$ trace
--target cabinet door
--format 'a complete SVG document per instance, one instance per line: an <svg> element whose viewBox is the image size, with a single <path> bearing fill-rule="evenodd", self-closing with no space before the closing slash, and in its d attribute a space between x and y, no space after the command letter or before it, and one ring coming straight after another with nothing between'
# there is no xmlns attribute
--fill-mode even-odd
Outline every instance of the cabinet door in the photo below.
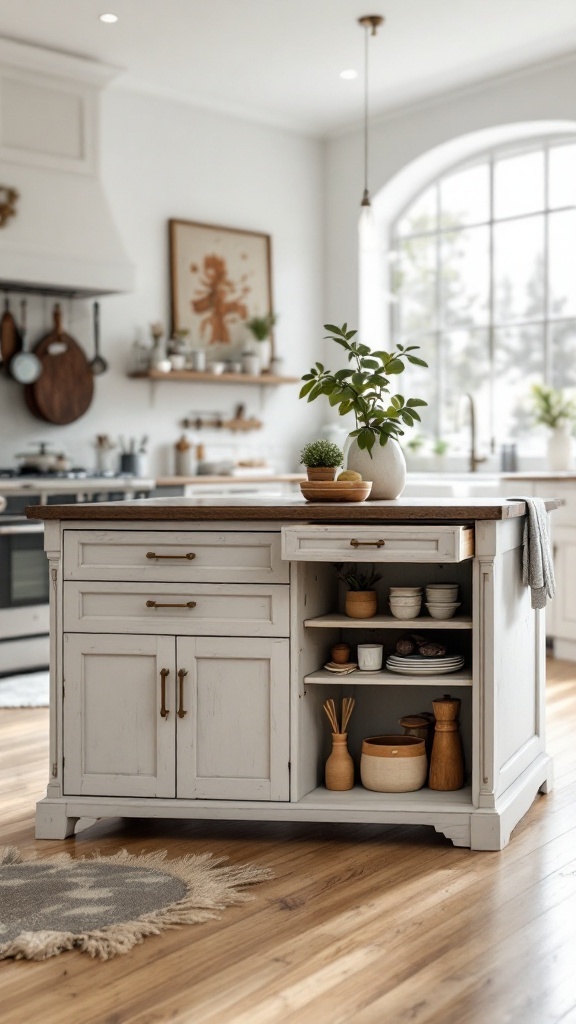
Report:
<svg viewBox="0 0 576 1024"><path fill-rule="evenodd" d="M69 795L110 795L148 797L173 797L175 793L174 741L175 737L175 639L171 637L65 634L63 659L65 692L63 709L64 767L64 794ZM168 715L162 717L162 669L168 670L164 685Z"/></svg>
<svg viewBox="0 0 576 1024"><path fill-rule="evenodd" d="M289 800L289 644L287 639L179 637L177 641L177 662L178 676L178 710L177 731L177 797L186 798L257 800Z"/></svg>

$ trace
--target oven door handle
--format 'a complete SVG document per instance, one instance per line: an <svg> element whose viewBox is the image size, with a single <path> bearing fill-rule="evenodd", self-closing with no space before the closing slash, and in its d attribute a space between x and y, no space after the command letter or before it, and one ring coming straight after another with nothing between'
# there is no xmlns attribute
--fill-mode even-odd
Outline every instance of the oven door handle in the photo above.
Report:
<svg viewBox="0 0 576 1024"><path fill-rule="evenodd" d="M18 524L2 525L0 520L0 536L11 535L21 535L42 533L44 528L42 523L32 523L29 525L18 525Z"/></svg>

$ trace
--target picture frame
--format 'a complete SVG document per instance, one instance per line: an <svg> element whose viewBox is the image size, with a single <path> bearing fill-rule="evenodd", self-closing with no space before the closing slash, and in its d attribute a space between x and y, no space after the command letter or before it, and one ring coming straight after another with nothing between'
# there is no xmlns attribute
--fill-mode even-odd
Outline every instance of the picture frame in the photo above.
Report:
<svg viewBox="0 0 576 1024"><path fill-rule="evenodd" d="M169 219L170 280L172 332L186 331L194 347L208 348L215 346L238 349L247 339L246 321L256 316L265 316L273 311L271 271L271 236L265 233L177 219ZM273 354L273 338L271 334L270 343Z"/></svg>

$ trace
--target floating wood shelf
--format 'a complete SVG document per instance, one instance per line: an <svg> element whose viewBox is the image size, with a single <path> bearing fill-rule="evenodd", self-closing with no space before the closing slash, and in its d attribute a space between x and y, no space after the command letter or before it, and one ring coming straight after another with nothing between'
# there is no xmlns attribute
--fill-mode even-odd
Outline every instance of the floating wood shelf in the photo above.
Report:
<svg viewBox="0 0 576 1024"><path fill-rule="evenodd" d="M227 372L219 374L189 370L175 370L168 372L163 372L156 370L143 371L145 372L130 373L128 376L135 379L147 379L153 381L181 381L211 383L240 384L254 384L268 386L274 386L284 384L299 383L301 378L274 375L269 373L254 375L245 373Z"/></svg>

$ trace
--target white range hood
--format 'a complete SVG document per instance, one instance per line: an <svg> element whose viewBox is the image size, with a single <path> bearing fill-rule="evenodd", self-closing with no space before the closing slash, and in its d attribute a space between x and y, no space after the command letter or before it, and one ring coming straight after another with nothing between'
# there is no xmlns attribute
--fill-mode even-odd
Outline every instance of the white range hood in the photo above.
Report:
<svg viewBox="0 0 576 1024"><path fill-rule="evenodd" d="M31 290L85 296L131 291L134 285L134 270L125 253L100 178L98 165L100 92L119 72L116 68L0 38L0 187L15 188L19 194L15 214L0 229L0 290Z"/></svg>

